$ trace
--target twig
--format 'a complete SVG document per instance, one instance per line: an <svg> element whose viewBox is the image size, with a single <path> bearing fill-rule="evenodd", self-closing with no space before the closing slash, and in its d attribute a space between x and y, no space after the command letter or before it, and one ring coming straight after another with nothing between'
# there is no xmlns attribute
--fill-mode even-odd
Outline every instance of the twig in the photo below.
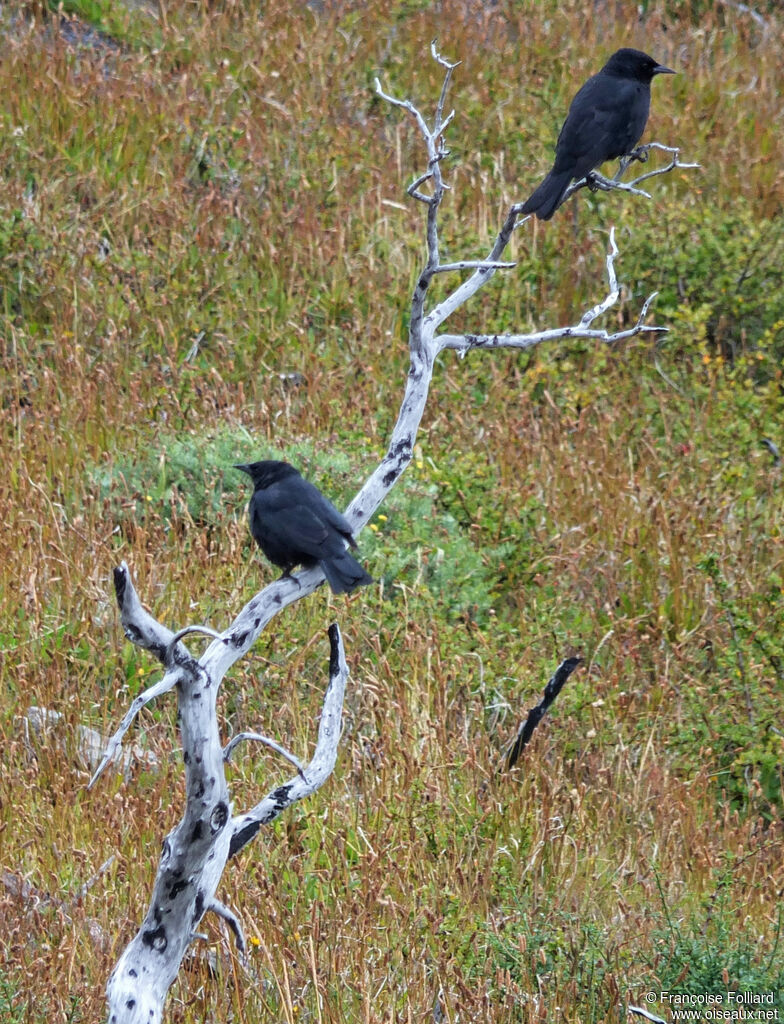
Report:
<svg viewBox="0 0 784 1024"><path fill-rule="evenodd" d="M174 634L166 649L163 660L165 666L171 666L174 650L179 641L186 636L195 633L207 635L217 639L222 639L222 635L217 631L212 628L205 625L197 624L184 627Z"/></svg>
<svg viewBox="0 0 784 1024"><path fill-rule="evenodd" d="M655 368L664 381L679 394L684 395L684 391L675 383L663 369L659 361L658 354L654 351L654 364Z"/></svg>
<svg viewBox="0 0 784 1024"><path fill-rule="evenodd" d="M236 946L240 956L244 959L246 951L246 943L240 921L231 909L214 897L206 905L205 912L212 912L228 923L235 937Z"/></svg>
<svg viewBox="0 0 784 1024"><path fill-rule="evenodd" d="M448 264L443 264L435 269L434 273L445 273L465 270L468 269L512 269L517 266L516 262L493 261L479 260L466 260Z"/></svg>
<svg viewBox="0 0 784 1024"><path fill-rule="evenodd" d="M655 142L651 142L638 147L630 154L621 159L618 171L611 179L594 170L584 177L571 183L565 192L561 205L576 192L587 187L592 190L610 191L618 190L651 199L650 194L637 187L644 181L650 178L669 173L675 169L696 169L701 166L697 163L688 163L680 161L680 149ZM647 162L649 152L653 149L670 154L672 158L667 165L650 170L628 182L623 182L619 180L633 161Z"/></svg>
<svg viewBox="0 0 784 1024"><path fill-rule="evenodd" d="M254 838L261 826L270 822L295 802L315 792L326 780L333 770L336 760L338 742L341 730L343 700L349 673L341 633L336 623L329 627L330 651L330 680L324 699L320 721L317 744L312 758L304 771L299 771L297 776L275 789L254 807L243 814L233 817L231 823L232 836L228 856L233 857Z"/></svg>
<svg viewBox="0 0 784 1024"><path fill-rule="evenodd" d="M652 149L671 154L672 158L669 164L658 168L655 168L632 180L630 184L634 186L649 178L668 173L675 169L701 169L701 164L692 162L682 162L680 159L680 149L677 147L670 147L660 143L652 142L638 148L646 150L646 152Z"/></svg>
<svg viewBox="0 0 784 1024"><path fill-rule="evenodd" d="M579 187L587 187L592 191L612 191L617 190L651 199L650 193L636 187L632 184L623 182L614 178L610 179L606 177L599 172L595 170L585 177L574 184ZM567 197L571 193L567 192ZM577 191L576 187L573 191Z"/></svg>
<svg viewBox="0 0 784 1024"><path fill-rule="evenodd" d="M228 763L235 748L243 741L255 741L271 748L295 766L303 781L308 782L307 778L300 762L296 757L275 741L258 733L252 732L244 732L233 737L223 750L224 761Z"/></svg>
<svg viewBox="0 0 784 1024"><path fill-rule="evenodd" d="M668 1024L664 1019L653 1014L643 1008L629 1004L627 1007L627 1013L634 1014L643 1017L649 1021L654 1022L654 1024Z"/></svg>
<svg viewBox="0 0 784 1024"><path fill-rule="evenodd" d="M116 859L115 854L106 859L99 868L79 889L77 893L77 899L83 899L89 890L111 867L114 863Z"/></svg>
<svg viewBox="0 0 784 1024"><path fill-rule="evenodd" d="M539 723L560 692L569 677L581 662L583 658L577 657L564 659L546 685L541 703L529 711L526 720L521 726L507 756L506 770L511 770L517 762Z"/></svg>
<svg viewBox="0 0 784 1024"><path fill-rule="evenodd" d="M772 457L774 466L778 466L781 465L782 459L780 452L776 444L770 438L762 438L760 442L770 453Z"/></svg>
<svg viewBox="0 0 784 1024"><path fill-rule="evenodd" d="M113 761L120 751L123 737L139 712L149 703L156 698L172 690L182 677L183 669L177 667L166 672L164 676L156 683L149 687L135 698L120 723L114 734L109 738L102 758L88 784L87 789L91 789L109 764Z"/></svg>

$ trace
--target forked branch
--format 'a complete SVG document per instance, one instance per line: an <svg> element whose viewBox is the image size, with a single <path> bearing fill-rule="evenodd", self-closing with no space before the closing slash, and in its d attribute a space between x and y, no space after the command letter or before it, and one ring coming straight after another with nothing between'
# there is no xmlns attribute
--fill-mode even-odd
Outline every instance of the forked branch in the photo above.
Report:
<svg viewBox="0 0 784 1024"><path fill-rule="evenodd" d="M182 820L164 841L150 906L142 925L116 965L107 988L110 1018L116 1024L154 1024L161 1020L164 1001L200 919L210 909L229 922L242 948L242 930L235 916L215 895L225 864L257 835L259 829L295 802L315 792L334 771L348 669L338 626L330 627L330 679L324 699L316 747L309 763L304 766L280 745L256 733L240 735L223 748L217 713L217 696L227 670L250 649L265 628L283 608L304 598L325 581L319 567L279 579L256 594L222 633L196 626L173 633L142 608L126 564L115 569L115 590L125 633L133 643L150 651L164 666L163 678L135 699L111 740L92 785L120 748L123 736L139 711L157 696L176 689L186 782L186 806ZM593 326L617 301L620 293L614 265L618 251L612 231L606 261L609 289L604 299L584 312L575 324L527 334L438 334L447 319L500 271L509 272L516 265L501 258L519 221L520 205L511 207L487 256L442 263L440 257L438 213L448 189L443 177L448 150L444 136L455 114L443 114L455 64L447 62L432 45L432 56L446 70L431 125L411 101L396 99L375 85L380 97L411 115L425 143L426 168L407 190L414 199L426 205L425 260L411 299L409 338L410 366L398 415L385 454L345 512L355 536L366 525L411 460L438 356L445 348L464 354L472 349L525 349L555 339L594 338L610 343L642 333L665 330L644 323L653 295L646 300L633 327L614 333ZM247 738L268 744L293 763L298 772L248 811L234 816L224 772L225 762L238 742ZM428 308L429 287L435 274L469 274L440 302ZM207 632L214 639L198 659L191 655L181 640L194 631ZM692 166L677 163L677 151L671 166Z"/></svg>
<svg viewBox="0 0 784 1024"><path fill-rule="evenodd" d="M234 913L215 896L227 860L254 837L260 827L296 801L314 792L328 779L336 762L344 695L348 672L341 635L336 624L329 628L330 649L329 682L324 700L316 748L309 764L304 767L278 744L253 734L295 762L298 773L294 778L275 788L267 799L247 812L233 816L223 767L239 737L225 749L220 744L216 702L222 676L210 673L203 660L176 668L180 723L186 775L186 808L182 820L165 839L148 912L138 932L124 950L107 983L109 1018L115 1024L156 1024L161 1021L165 998L203 915L211 910L227 921L234 934L240 954L244 954L245 945L241 925ZM140 641L145 631L165 629L144 611L136 621L127 608L122 610ZM129 577L122 593L128 598L131 586Z"/></svg>
<svg viewBox="0 0 784 1024"><path fill-rule="evenodd" d="M700 169L700 164L680 161L680 148L670 147L657 142L651 142L638 146L629 154L620 160L618 170L612 178L608 178L595 170L579 180L572 182L565 192L561 205L576 192L587 187L594 191L598 190L607 192L618 190L650 199L651 195L638 187L642 182L654 177L670 173L676 169ZM671 158L668 164L652 169L628 182L621 181L622 176L633 162L638 161L643 163L647 162L651 149L671 154Z"/></svg>

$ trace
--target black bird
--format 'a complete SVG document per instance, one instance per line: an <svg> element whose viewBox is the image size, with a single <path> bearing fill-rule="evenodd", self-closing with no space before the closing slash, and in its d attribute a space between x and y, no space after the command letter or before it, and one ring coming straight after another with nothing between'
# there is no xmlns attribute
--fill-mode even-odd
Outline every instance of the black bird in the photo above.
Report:
<svg viewBox="0 0 784 1024"><path fill-rule="evenodd" d="M289 576L295 564L309 568L319 563L334 594L350 592L357 587L373 583L372 578L348 551L346 545L357 548L349 523L313 484L303 478L294 467L282 461L268 460L234 466L247 474L253 479L254 491L249 504L250 532L268 560L284 570L284 576Z"/></svg>
<svg viewBox="0 0 784 1024"><path fill-rule="evenodd" d="M655 75L676 73L639 50L623 48L613 54L598 74L589 78L574 97L557 141L555 161L551 171L522 207L522 214L535 214L540 220L549 220L563 200L563 196L572 180L580 180L606 161L627 155L633 150L643 134L650 110L650 84Z"/></svg>

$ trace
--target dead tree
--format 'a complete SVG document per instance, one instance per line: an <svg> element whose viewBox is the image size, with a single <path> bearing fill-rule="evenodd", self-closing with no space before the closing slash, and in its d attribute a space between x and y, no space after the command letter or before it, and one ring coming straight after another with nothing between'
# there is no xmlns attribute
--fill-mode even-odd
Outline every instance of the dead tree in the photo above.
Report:
<svg viewBox="0 0 784 1024"><path fill-rule="evenodd" d="M249 651L263 630L284 607L307 596L325 580L319 567L279 580L257 593L221 634L197 625L173 632L143 609L124 563L114 571L115 591L126 636L162 662L164 676L134 700L107 748L90 786L119 752L122 739L138 712L155 698L176 691L186 780L186 807L181 821L164 840L148 913L113 970L107 986L108 1019L115 1024L157 1024L162 1018L166 996L203 916L210 910L229 923L241 954L245 944L239 920L215 895L226 863L255 837L260 828L294 803L318 789L331 774L337 757L344 692L348 674L339 628L330 626L329 678L314 756L306 766L259 734L242 734L223 746L216 707L219 688L228 669ZM407 194L426 208L426 260L412 295L409 334L410 366L399 414L384 456L345 512L356 536L368 522L410 462L427 399L437 356L447 348L462 356L475 349L527 349L555 339L593 339L609 344L644 333L659 333L666 329L644 323L653 295L644 302L634 325L614 334L593 324L617 302L620 294L614 265L618 252L612 231L605 263L609 289L604 299L584 312L576 323L528 334L442 333L444 323L499 271L510 271L515 264L501 259L512 233L521 225L519 204L512 206L487 257L443 264L440 257L438 214L447 191L442 168L448 153L444 137L455 113L443 114L455 65L444 60L432 46L432 56L444 68L444 79L431 126L412 102L391 97L375 82L379 98L410 113L426 148L426 170L409 186ZM244 740L265 742L275 747L296 765L296 772L254 807L234 814L223 767L237 743ZM469 274L438 304L428 305L429 287L437 274L464 275ZM188 634L208 633L214 638L200 658L192 656L182 641ZM644 177L694 165L681 164L674 149L670 164ZM639 179L626 185L605 181L605 186L636 190ZM577 181L572 192L587 184Z"/></svg>

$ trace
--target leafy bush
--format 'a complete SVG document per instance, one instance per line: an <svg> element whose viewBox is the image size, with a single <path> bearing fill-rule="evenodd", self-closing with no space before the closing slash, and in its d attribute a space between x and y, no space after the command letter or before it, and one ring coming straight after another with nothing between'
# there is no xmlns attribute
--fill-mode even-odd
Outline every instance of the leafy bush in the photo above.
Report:
<svg viewBox="0 0 784 1024"><path fill-rule="evenodd" d="M234 463L272 457L291 462L341 509L345 506L361 484L352 448L321 448L307 439L278 449L252 443L246 431L226 430L215 433L163 437L143 450L92 468L88 476L100 499L108 501L116 520L143 519L151 511L168 523L185 513L195 523L213 531L225 517L226 495L231 494L235 514L244 516L249 489L247 480L233 468ZM385 581L387 599L396 600L395 582L405 580L408 587L423 583L449 613L484 618L492 606L497 561L512 549L510 544L498 545L490 558L487 550L478 550L468 520L460 524L448 507L453 501L442 502L439 487L433 480L430 468L419 457L361 538L362 556Z"/></svg>
<svg viewBox="0 0 784 1024"><path fill-rule="evenodd" d="M784 968L779 952L782 936L782 910L779 906L772 948L761 947L757 928L738 926L738 908L732 906L729 898L732 888L732 862L729 855L714 889L703 901L701 908L685 922L676 921L669 911L666 896L661 892L664 926L652 934L657 950L650 964L660 989L686 993L724 993L728 991L764 993L772 993L774 1003L765 1005L765 1009L784 1007Z"/></svg>
<svg viewBox="0 0 784 1024"><path fill-rule="evenodd" d="M784 225L778 217L772 220L761 218L748 201L740 199L728 211L702 203L668 220L665 233L633 234L624 256L624 268L638 267L633 289L639 298L658 289L656 312L660 322L671 324L672 333L682 346L704 342L730 364L745 354L763 351L780 367L784 359Z"/></svg>

